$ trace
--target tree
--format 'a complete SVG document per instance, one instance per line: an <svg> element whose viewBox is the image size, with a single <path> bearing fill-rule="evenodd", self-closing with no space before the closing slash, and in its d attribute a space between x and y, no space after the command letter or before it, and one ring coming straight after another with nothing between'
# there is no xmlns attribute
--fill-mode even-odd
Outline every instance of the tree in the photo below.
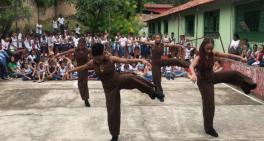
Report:
<svg viewBox="0 0 264 141"><path fill-rule="evenodd" d="M4 0L4 1L0 3L0 31L2 34L0 37L5 37L9 32L11 28L12 24L16 19L17 18L25 18L29 20L30 15L31 17L31 12L27 9L30 9L22 4L24 3L20 0ZM15 6L17 9L17 15L15 15Z"/></svg>
<svg viewBox="0 0 264 141"><path fill-rule="evenodd" d="M36 2L37 10L38 22L39 24L39 16L40 8L47 8L56 4L57 2L57 0L34 0L35 4Z"/></svg>
<svg viewBox="0 0 264 141"><path fill-rule="evenodd" d="M145 2L149 3L164 4L168 4L179 5L187 2L191 0L145 0Z"/></svg>
<svg viewBox="0 0 264 141"><path fill-rule="evenodd" d="M94 33L103 32L111 30L111 33L121 32L126 33L137 33L141 27L139 21L136 16L137 2L137 0L83 0L74 0L77 11L76 15L77 19L81 22L86 26L89 27L89 30Z"/></svg>

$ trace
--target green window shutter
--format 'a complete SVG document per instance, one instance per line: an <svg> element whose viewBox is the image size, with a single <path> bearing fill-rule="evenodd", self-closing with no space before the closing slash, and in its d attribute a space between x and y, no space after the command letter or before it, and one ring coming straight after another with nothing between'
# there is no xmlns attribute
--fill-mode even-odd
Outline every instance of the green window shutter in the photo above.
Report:
<svg viewBox="0 0 264 141"><path fill-rule="evenodd" d="M164 34L168 34L168 20L165 20L164 23Z"/></svg>
<svg viewBox="0 0 264 141"><path fill-rule="evenodd" d="M259 1L250 2L245 4L240 4L236 5L235 10L236 17L235 18L235 23L236 27L235 28L235 32L239 34L241 38L245 38L249 40L249 41L264 42L264 2L263 0L259 0Z"/></svg>
<svg viewBox="0 0 264 141"><path fill-rule="evenodd" d="M158 34L162 33L161 32L161 22L159 20L158 25Z"/></svg>
<svg viewBox="0 0 264 141"><path fill-rule="evenodd" d="M204 14L204 36L212 37L217 38L218 38L219 34L219 24L220 10L216 10L212 11L206 12Z"/></svg>
<svg viewBox="0 0 264 141"><path fill-rule="evenodd" d="M194 32L195 20L195 16L193 15L187 15L189 16L185 16L185 34L186 36L190 36L193 37L194 36Z"/></svg>

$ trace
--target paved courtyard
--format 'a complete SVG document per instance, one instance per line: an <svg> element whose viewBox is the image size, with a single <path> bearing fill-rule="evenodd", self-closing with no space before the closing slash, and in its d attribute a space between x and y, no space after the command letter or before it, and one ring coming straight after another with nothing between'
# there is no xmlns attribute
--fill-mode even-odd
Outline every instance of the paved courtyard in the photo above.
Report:
<svg viewBox="0 0 264 141"><path fill-rule="evenodd" d="M164 80L163 85L166 96L165 102L161 103L156 100L152 100L147 96L141 93L137 90L127 91L125 90L121 92L122 98L122 117L120 141L185 141L189 140L196 141L217 140L238 141L264 141L264 106L262 102L246 96L224 84L216 85L215 94L216 108L215 127L221 137L213 138L204 134L203 127L201 97L196 85L185 79L181 78L173 81ZM85 108L78 92L76 81L53 81L41 83L27 82L23 82L19 80L13 81L0 81L0 140L3 141L107 141L111 138L108 131L104 93L100 81L89 81L91 108Z"/></svg>

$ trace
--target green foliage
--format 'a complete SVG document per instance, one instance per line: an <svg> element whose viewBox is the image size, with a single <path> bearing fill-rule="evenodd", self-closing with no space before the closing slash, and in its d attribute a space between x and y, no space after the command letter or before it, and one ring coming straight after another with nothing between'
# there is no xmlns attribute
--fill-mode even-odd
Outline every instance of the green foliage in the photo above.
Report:
<svg viewBox="0 0 264 141"><path fill-rule="evenodd" d="M36 2L37 7L40 7L47 8L51 6L56 4L57 0L34 0L35 4Z"/></svg>
<svg viewBox="0 0 264 141"><path fill-rule="evenodd" d="M185 3L191 0L143 0L148 3L164 4L170 4L177 5Z"/></svg>
<svg viewBox="0 0 264 141"><path fill-rule="evenodd" d="M23 18L27 19L29 23L29 17L31 16L31 12L27 9L30 9L22 4L24 3L20 0L17 1L17 3L15 3L15 0L4 0L3 3L0 4L1 9L0 10L0 32L2 32L2 36L6 36L10 31L12 24L16 19L15 10L15 4L17 4L17 15L18 19ZM1 37L1 33L0 35Z"/></svg>
<svg viewBox="0 0 264 141"><path fill-rule="evenodd" d="M111 33L114 33L120 32L127 33L137 33L141 27L141 25L136 17L137 1L138 0L95 0L74 0L75 3L77 11L76 16L80 22L89 27L89 30L94 33L109 31L110 29Z"/></svg>
<svg viewBox="0 0 264 141"><path fill-rule="evenodd" d="M81 24L83 23L81 23L74 17L65 17L65 21L68 22L69 22L68 29L70 31L74 31L76 27L76 23L77 24L79 25L81 29L81 33L83 34L85 30L86 31L89 29L85 26ZM52 24L51 26L52 19L47 19L49 20L42 21L41 23L43 26L43 31L46 32L52 32Z"/></svg>

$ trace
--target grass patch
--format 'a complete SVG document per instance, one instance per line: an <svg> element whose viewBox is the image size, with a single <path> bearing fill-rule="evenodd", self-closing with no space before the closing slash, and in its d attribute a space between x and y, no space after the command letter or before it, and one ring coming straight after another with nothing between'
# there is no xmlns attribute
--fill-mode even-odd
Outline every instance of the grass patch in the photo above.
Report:
<svg viewBox="0 0 264 141"><path fill-rule="evenodd" d="M81 34L83 34L87 31L89 31L89 28L86 26L85 26L81 23L74 17L64 17L65 21L65 23L69 22L68 29L70 31L76 32L75 31L76 25L77 23L81 28ZM43 31L46 31L51 32L52 30L52 20L54 19L49 19L47 20L39 22L43 25Z"/></svg>

